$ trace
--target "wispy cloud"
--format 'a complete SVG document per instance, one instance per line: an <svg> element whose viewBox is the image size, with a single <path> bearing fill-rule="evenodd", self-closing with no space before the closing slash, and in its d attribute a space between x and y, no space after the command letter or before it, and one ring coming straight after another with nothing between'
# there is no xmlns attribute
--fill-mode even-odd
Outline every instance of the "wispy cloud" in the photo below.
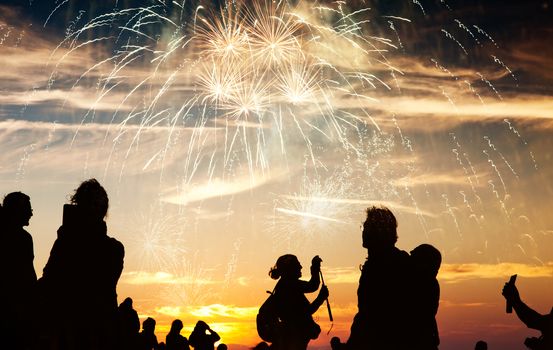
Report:
<svg viewBox="0 0 553 350"><path fill-rule="evenodd" d="M120 283L135 285L150 285L155 284L178 285L206 285L215 284L219 282L209 279L200 279L187 276L179 276L165 272L132 271L123 273L121 277Z"/></svg>
<svg viewBox="0 0 553 350"><path fill-rule="evenodd" d="M511 275L516 274L521 277L530 278L546 278L553 277L553 262L549 262L541 266L515 263L481 264L476 263L456 264L442 264L438 276L439 281L445 283L459 283L464 281L482 279L504 279L506 282ZM345 267L325 268L325 280L331 283L358 284L361 273L359 265L358 267Z"/></svg>
<svg viewBox="0 0 553 350"><path fill-rule="evenodd" d="M219 198L254 190L254 189L275 181L279 180L289 175L287 170L272 169L270 173L259 173L261 172L246 173L238 177L227 179L216 178L210 179L202 183L190 184L172 193L166 195L161 199L167 203L185 205L214 198Z"/></svg>
<svg viewBox="0 0 553 350"><path fill-rule="evenodd" d="M516 263L482 264L471 263L467 264L443 264L438 275L439 280L448 283L458 283L466 280L479 279L503 279L508 280L509 276L516 274L521 277L532 278L542 278L553 277L553 261L540 266Z"/></svg>
<svg viewBox="0 0 553 350"><path fill-rule="evenodd" d="M395 211L407 213L432 217L436 217L436 214L422 210L418 208L408 206L395 202L390 201L370 200L361 199L345 198L310 197L284 195L280 197L294 200L305 201L312 201L331 202L335 203L352 205L375 206L385 206L395 210ZM320 218L331 221L336 221L336 219L330 218ZM297 216L303 213L293 213Z"/></svg>
<svg viewBox="0 0 553 350"><path fill-rule="evenodd" d="M197 317L202 318L215 318L220 317L242 319L246 318L250 319L255 317L259 310L259 307L256 306L252 307L238 307L234 305L212 304L211 305L203 306L190 310L190 314Z"/></svg>

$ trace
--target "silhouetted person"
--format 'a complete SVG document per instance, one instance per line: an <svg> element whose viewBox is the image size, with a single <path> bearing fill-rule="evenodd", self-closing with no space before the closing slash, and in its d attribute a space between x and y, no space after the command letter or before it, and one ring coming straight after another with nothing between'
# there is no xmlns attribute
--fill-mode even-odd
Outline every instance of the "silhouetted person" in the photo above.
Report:
<svg viewBox="0 0 553 350"><path fill-rule="evenodd" d="M166 350L189 350L189 344L188 339L180 334L180 332L183 328L183 324L181 320L178 319L173 321L169 332L166 337Z"/></svg>
<svg viewBox="0 0 553 350"><path fill-rule="evenodd" d="M139 318L137 312L133 308L133 300L128 296L119 306L118 310L119 330L119 345L122 350L134 350L136 340L140 330L140 325Z"/></svg>
<svg viewBox="0 0 553 350"><path fill-rule="evenodd" d="M282 323L281 334L271 346L272 349L289 350L305 350L310 340L317 338L320 332L320 328L313 320L312 316L326 299L329 295L327 287L323 285L318 295L312 303L305 297L304 293L311 293L317 291L320 283L320 264L322 260L316 255L312 260L310 271L312 276L309 281L300 280L302 266L295 255L287 254L278 258L275 266L269 272L270 277L274 279L280 279L277 283L275 287L274 293L278 307L278 316Z"/></svg>
<svg viewBox="0 0 553 350"><path fill-rule="evenodd" d="M26 349L30 347L33 340L34 328L34 317L35 291L37 279L33 264L34 255L32 237L23 227L29 225L29 221L33 214L29 196L19 192L14 192L5 196L0 220L0 308L1 312L0 321L0 347L8 349Z"/></svg>
<svg viewBox="0 0 553 350"><path fill-rule="evenodd" d="M487 350L488 348L487 343L484 341L481 340L477 342L475 346L475 350Z"/></svg>
<svg viewBox="0 0 553 350"><path fill-rule="evenodd" d="M340 338L335 336L336 337L332 337L330 342L331 348L333 350L339 350L343 348Z"/></svg>
<svg viewBox="0 0 553 350"><path fill-rule="evenodd" d="M541 331L541 336L538 338L527 338L524 343L529 349L553 349L553 308L549 314L543 315L532 309L521 300L518 290L514 283L506 283L501 292L509 304L510 303L515 311L519 319L529 328L535 329Z"/></svg>
<svg viewBox="0 0 553 350"><path fill-rule="evenodd" d="M139 333L136 350L158 350L159 348L158 342L156 337L155 332L156 321L152 318L149 317L143 321L142 325L143 329L140 335Z"/></svg>
<svg viewBox="0 0 553 350"><path fill-rule="evenodd" d="M428 244L422 244L411 251L411 260L414 282L412 287L413 293L412 297L413 313L412 323L414 340L413 347L419 350L437 350L440 342L438 328L435 317L438 311L440 294L440 287L436 277L438 273L441 263L441 254L436 248Z"/></svg>
<svg viewBox="0 0 553 350"><path fill-rule="evenodd" d="M86 350L90 349L109 350L116 346L117 330L117 301L116 286L123 268L124 247L119 241L107 235L107 227L104 219L108 210L108 197L104 188L94 179L82 182L70 199L71 205L64 206L64 223L58 230L58 236L51 250L49 259L44 269L39 285L48 316L53 318L50 322L49 336L55 347L66 350Z"/></svg>
<svg viewBox="0 0 553 350"><path fill-rule="evenodd" d="M228 348L226 344L222 343L218 345L216 349L217 350L227 350Z"/></svg>
<svg viewBox="0 0 553 350"><path fill-rule="evenodd" d="M413 287L410 282L410 256L394 246L397 240L397 221L392 212L386 208L371 207L367 209L367 217L364 223L362 235L363 246L368 252L368 257L362 268L358 291L358 312L355 316L351 328L351 333L347 343L348 348L353 350L382 349L392 350L405 349L411 350L410 343L412 336L410 332L411 303L408 293Z"/></svg>
<svg viewBox="0 0 553 350"><path fill-rule="evenodd" d="M214 344L220 340L220 336L214 331L210 328L208 324L201 320L198 321L189 338L189 344L196 350L214 350Z"/></svg>

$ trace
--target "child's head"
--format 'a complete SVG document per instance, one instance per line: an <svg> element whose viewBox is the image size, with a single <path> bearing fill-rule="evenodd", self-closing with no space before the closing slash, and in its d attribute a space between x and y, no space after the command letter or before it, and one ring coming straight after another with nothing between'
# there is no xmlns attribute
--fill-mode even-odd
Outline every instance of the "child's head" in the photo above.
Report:
<svg viewBox="0 0 553 350"><path fill-rule="evenodd" d="M414 264L418 269L435 277L437 274L441 264L441 254L436 248L429 244L422 244L417 247L411 251L411 257Z"/></svg>

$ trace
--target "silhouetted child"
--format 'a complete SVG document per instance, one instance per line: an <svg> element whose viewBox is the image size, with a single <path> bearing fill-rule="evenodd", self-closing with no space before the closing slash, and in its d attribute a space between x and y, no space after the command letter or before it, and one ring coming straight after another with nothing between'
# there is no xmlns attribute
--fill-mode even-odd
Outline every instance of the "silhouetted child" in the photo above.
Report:
<svg viewBox="0 0 553 350"><path fill-rule="evenodd" d="M189 350L189 344L188 339L180 334L180 332L183 328L183 324L181 320L177 319L172 322L170 330L166 337L166 350Z"/></svg>
<svg viewBox="0 0 553 350"><path fill-rule="evenodd" d="M227 350L228 348L226 344L222 343L218 345L216 349L219 350Z"/></svg>
<svg viewBox="0 0 553 350"><path fill-rule="evenodd" d="M139 334L137 344L137 350L159 350L157 338L155 334L155 330L156 322L153 318L148 317L147 319L143 321L142 325L143 329L141 333Z"/></svg>
<svg viewBox="0 0 553 350"><path fill-rule="evenodd" d="M36 299L35 295L37 278L33 264L34 255L32 237L23 227L29 225L29 221L33 214L29 196L21 192L12 192L4 197L0 226L0 309L2 313L0 320L0 347L8 349L26 349L30 347L35 333L34 326L34 307Z"/></svg>
<svg viewBox="0 0 553 350"><path fill-rule="evenodd" d="M481 340L477 342L475 346L475 350L487 350L488 348L487 343L484 341Z"/></svg>
<svg viewBox="0 0 553 350"><path fill-rule="evenodd" d="M430 349L434 350L437 349L440 342L437 324L435 317L439 308L440 288L436 277L438 273L441 263L441 254L436 248L428 244L422 244L411 251L411 262L413 266L414 277L413 296L412 300L414 311L413 318L414 340L416 345L414 348L422 350Z"/></svg>
<svg viewBox="0 0 553 350"><path fill-rule="evenodd" d="M140 329L140 325L139 318L137 312L133 308L133 302L131 298L127 297L119 306L118 310L119 326L119 342L121 350L134 350L137 336L138 336Z"/></svg>
<svg viewBox="0 0 553 350"><path fill-rule="evenodd" d="M214 331L210 328L208 324L201 320L197 322L197 323L194 329L189 338L189 344L196 350L214 350L214 344L220 340L220 336Z"/></svg>

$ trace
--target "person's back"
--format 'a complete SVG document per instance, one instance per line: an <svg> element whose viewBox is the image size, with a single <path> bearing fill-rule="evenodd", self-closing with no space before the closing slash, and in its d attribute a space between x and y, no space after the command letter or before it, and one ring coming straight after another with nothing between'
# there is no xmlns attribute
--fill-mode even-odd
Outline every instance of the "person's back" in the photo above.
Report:
<svg viewBox="0 0 553 350"><path fill-rule="evenodd" d="M107 236L107 227L103 219L107 215L108 203L107 193L96 180L92 179L82 183L71 198L72 204L63 209L74 209L71 216L64 215L64 222L58 231L58 237L53 246L47 263L43 271L43 275L39 282L45 315L54 314L54 323L47 332L51 342L64 342L67 349L97 349L106 350L116 346L118 316L116 286L123 268L124 249L122 244L115 239Z"/></svg>
<svg viewBox="0 0 553 350"><path fill-rule="evenodd" d="M412 323L415 348L422 350L436 350L440 342L437 324L435 317L439 308L440 289L439 284L436 278L441 264L441 254L437 249L428 244L422 244L411 251L411 261L413 268L414 279L413 288L413 314Z"/></svg>
<svg viewBox="0 0 553 350"><path fill-rule="evenodd" d="M0 224L0 275L2 280L0 290L0 307L2 311L2 317L0 317L0 338L6 348L15 349L29 347L34 333L35 294L37 278L33 264L34 255L32 237L23 227L29 225L29 221L32 216L32 210L29 197L21 192L13 192L5 196L1 209Z"/></svg>
<svg viewBox="0 0 553 350"><path fill-rule="evenodd" d="M397 223L395 217L387 208L379 208L373 207L367 209L367 218L363 227L363 247L367 248L368 257L362 269L358 291L358 312L355 316L351 329L351 333L347 343L347 348L354 350L377 349L397 350L402 349L410 349L410 343L412 339L411 324L412 305L408 293L411 287L411 279L409 254L394 247L398 237L396 231Z"/></svg>
<svg viewBox="0 0 553 350"><path fill-rule="evenodd" d="M143 323L143 330L139 335L137 339L137 343L136 350L158 350L158 343L157 338L155 334L155 327L156 323L153 318L148 317Z"/></svg>
<svg viewBox="0 0 553 350"><path fill-rule="evenodd" d="M199 320L197 323L193 331L190 335L189 340L189 344L196 350L214 350L214 344L220 340L220 336L214 331L203 321Z"/></svg>

